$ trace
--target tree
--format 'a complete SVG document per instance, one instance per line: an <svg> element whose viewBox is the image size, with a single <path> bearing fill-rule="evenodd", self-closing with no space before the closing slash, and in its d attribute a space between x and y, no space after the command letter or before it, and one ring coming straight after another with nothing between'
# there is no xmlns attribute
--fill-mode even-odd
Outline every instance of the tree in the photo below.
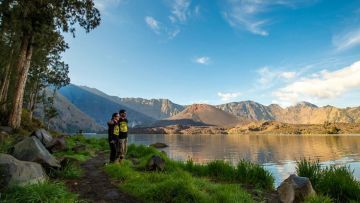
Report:
<svg viewBox="0 0 360 203"><path fill-rule="evenodd" d="M16 58L16 62L14 66L15 72L17 72L18 76L15 80L15 90L12 99L12 105L8 121L9 126L15 128L19 128L21 123L21 116L25 86L31 62L33 56L33 52L37 42L38 36L45 36L56 31L71 32L75 36L75 25L78 24L88 32L98 26L100 22L100 13L94 6L93 0L25 0L18 0L16 1L11 1L11 14L15 20L14 29L18 32L19 38L19 51Z"/></svg>
<svg viewBox="0 0 360 203"><path fill-rule="evenodd" d="M39 93L46 88L50 87L54 89L55 91L60 88L69 84L71 79L68 77L69 69L68 65L61 61L61 53L65 51L68 47L63 38L59 33L54 33L54 36L47 36L48 40L40 40L46 43L36 46L39 47L34 53L31 66L29 71L27 85L26 83L25 99L24 103L29 111L29 119L32 120L33 113L38 102L42 101L41 96Z"/></svg>

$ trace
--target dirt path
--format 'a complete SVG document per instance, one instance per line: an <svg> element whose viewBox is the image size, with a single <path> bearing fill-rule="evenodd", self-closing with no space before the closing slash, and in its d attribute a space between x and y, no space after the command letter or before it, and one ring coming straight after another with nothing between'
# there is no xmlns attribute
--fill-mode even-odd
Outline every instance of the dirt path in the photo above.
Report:
<svg viewBox="0 0 360 203"><path fill-rule="evenodd" d="M103 153L99 153L99 155L81 164L81 166L84 171L84 176L79 179L67 182L67 185L70 186L71 191L76 193L80 195L80 198L90 202L113 203L111 202L131 203L135 203L142 202L123 192L119 191L115 183L110 180L107 175L102 169L103 166L108 157Z"/></svg>

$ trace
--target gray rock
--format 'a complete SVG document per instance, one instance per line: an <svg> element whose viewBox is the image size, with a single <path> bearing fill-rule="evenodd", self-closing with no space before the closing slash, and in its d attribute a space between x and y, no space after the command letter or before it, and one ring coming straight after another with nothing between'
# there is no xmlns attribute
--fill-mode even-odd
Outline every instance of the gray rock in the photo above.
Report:
<svg viewBox="0 0 360 203"><path fill-rule="evenodd" d="M45 181L47 178L46 174L40 164L33 162L22 161L18 160L12 156L7 154L0 154L0 190L4 188L13 186L17 185L24 186L24 185L37 183Z"/></svg>
<svg viewBox="0 0 360 203"><path fill-rule="evenodd" d="M161 158L161 157L157 155L153 155L149 161L147 165L147 169L151 171L159 171L157 170L163 171L165 167L165 160Z"/></svg>
<svg viewBox="0 0 360 203"><path fill-rule="evenodd" d="M6 132L4 133L8 134L12 133L13 129L11 127L5 126L0 126L0 131L2 132Z"/></svg>
<svg viewBox="0 0 360 203"><path fill-rule="evenodd" d="M303 202L306 196L310 195L315 194L315 192L310 181L307 177L300 177L293 174L283 181L279 187L277 189L277 193L278 191L280 201L284 203Z"/></svg>
<svg viewBox="0 0 360 203"><path fill-rule="evenodd" d="M39 129L35 131L30 135L33 136L39 139L43 145L47 148L48 148L52 145L53 137L44 129Z"/></svg>
<svg viewBox="0 0 360 203"><path fill-rule="evenodd" d="M49 152L44 146L36 137L32 136L33 137L28 137L23 140L15 145L14 147L13 156L20 160L26 161L30 161L39 163L45 167L51 167L60 168L60 164L59 163L54 156L52 156Z"/></svg>
<svg viewBox="0 0 360 203"><path fill-rule="evenodd" d="M62 136L53 138L53 139L49 147L48 148L48 149L50 153L58 151L63 151L67 149L66 140L65 142L65 137L63 134Z"/></svg>

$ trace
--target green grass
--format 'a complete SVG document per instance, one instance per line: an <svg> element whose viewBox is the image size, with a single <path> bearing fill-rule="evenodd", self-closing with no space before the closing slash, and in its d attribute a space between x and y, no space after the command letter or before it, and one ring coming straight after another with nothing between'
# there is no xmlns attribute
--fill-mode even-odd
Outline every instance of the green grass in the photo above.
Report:
<svg viewBox="0 0 360 203"><path fill-rule="evenodd" d="M190 173L185 171L169 172L165 172L161 173L157 172L150 172L138 171L133 167L131 162L127 161L122 163L121 165L111 164L105 167L105 171L112 177L120 181L119 187L130 194L139 198L147 202L253 202L251 195L246 192L237 184L224 184L214 183L202 178L193 177Z"/></svg>
<svg viewBox="0 0 360 203"><path fill-rule="evenodd" d="M327 196L319 195L309 195L311 196L307 196L304 201L306 203L332 203L332 199Z"/></svg>
<svg viewBox="0 0 360 203"><path fill-rule="evenodd" d="M10 153L10 150L14 145L16 141L17 140L13 137L15 136L4 136L4 138L2 139L0 139L0 153Z"/></svg>
<svg viewBox="0 0 360 203"><path fill-rule="evenodd" d="M225 161L216 160L206 164L195 164L191 159L186 162L175 161L168 158L165 154L154 148L141 145L130 145L128 149L127 159L119 165L115 164L111 164L105 167L105 171L113 178L121 182L119 186L121 189L143 200L154 202L253 202L250 194L244 191L242 185L258 187L262 190L273 189L273 178L270 173L265 170L259 165L244 161L242 161L236 167ZM153 155L160 155L165 161L165 168L163 172L151 172L146 170L147 163ZM137 159L135 165L130 160Z"/></svg>
<svg viewBox="0 0 360 203"><path fill-rule="evenodd" d="M320 166L319 161L314 161L314 162L303 160L297 163L297 172L299 176L309 177L316 192L320 194L328 196L335 202L360 202L360 182L355 179L353 172L348 167L344 166L338 167L332 166L321 169Z"/></svg>
<svg viewBox="0 0 360 203"><path fill-rule="evenodd" d="M17 187L10 188L4 192L1 200L5 203L14 203L18 202L25 203L63 203L78 202L77 197L75 194L68 192L64 184L60 182L46 182L42 183L29 185L22 187L17 186Z"/></svg>
<svg viewBox="0 0 360 203"><path fill-rule="evenodd" d="M48 175L53 178L70 179L75 179L80 178L83 174L83 170L77 164L71 163L69 164L68 164L61 169L56 169L50 170L49 174Z"/></svg>
<svg viewBox="0 0 360 203"><path fill-rule="evenodd" d="M82 162L83 162L95 156L98 151L105 151L105 152L109 151L109 147L108 142L105 138L96 139L98 138L86 138L85 136L81 135L76 135L72 136L67 136L66 138L67 150L59 152L53 154L57 157L67 157L76 159ZM76 152L72 151L73 146L74 147L78 145L85 145L85 150L78 152Z"/></svg>

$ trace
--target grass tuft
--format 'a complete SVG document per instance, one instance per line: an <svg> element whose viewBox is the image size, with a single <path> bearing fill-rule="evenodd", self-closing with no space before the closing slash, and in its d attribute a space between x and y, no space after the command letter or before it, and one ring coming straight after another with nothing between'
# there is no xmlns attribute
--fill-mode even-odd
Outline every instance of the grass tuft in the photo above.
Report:
<svg viewBox="0 0 360 203"><path fill-rule="evenodd" d="M336 202L352 202L350 201L359 202L360 200L360 182L356 180L353 174L349 167L344 166L338 167L332 166L321 169L320 166L319 161L312 162L307 160L303 160L297 163L297 172L299 176L309 177L316 192L330 197Z"/></svg>
<svg viewBox="0 0 360 203"><path fill-rule="evenodd" d="M77 202L77 197L75 194L68 192L64 184L60 182L46 182L42 183L29 185L22 187L18 186L10 188L5 191L3 199L2 199L4 203L27 202L55 203L73 202Z"/></svg>

